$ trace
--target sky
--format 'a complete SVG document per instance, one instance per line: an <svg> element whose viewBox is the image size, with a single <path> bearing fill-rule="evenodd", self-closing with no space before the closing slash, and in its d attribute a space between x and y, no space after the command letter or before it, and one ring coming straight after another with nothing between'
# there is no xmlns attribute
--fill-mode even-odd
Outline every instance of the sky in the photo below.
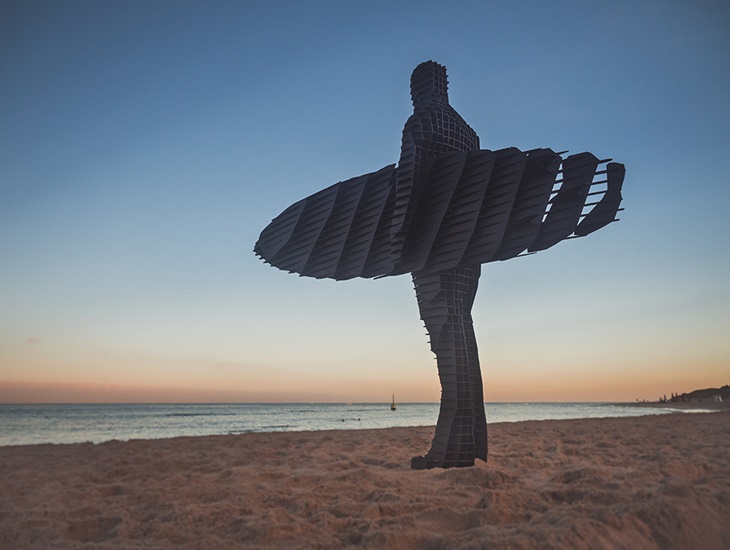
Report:
<svg viewBox="0 0 730 550"><path fill-rule="evenodd" d="M730 6L719 0L497 2L299 1L9 1L0 5L0 402L332 402L439 401L440 384L409 276L339 282L299 277L265 265L251 252L261 230L288 205L327 186L397 162L403 125L412 112L408 80L415 65L432 59L448 67L450 102L478 134L485 149L550 147L557 151L589 152L626 164L622 220L585 238L566 241L535 255L484 265L473 313L487 401L630 401L730 383L730 182L726 162L730 133Z"/></svg>

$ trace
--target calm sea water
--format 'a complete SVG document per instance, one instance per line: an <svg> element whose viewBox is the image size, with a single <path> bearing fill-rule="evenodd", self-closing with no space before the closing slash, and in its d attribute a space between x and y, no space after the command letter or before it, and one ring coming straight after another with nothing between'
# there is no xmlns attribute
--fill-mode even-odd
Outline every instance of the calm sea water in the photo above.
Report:
<svg viewBox="0 0 730 550"><path fill-rule="evenodd" d="M391 411L389 403L369 404L135 404L123 405L109 404L89 405L0 405L0 446L47 443L102 442L112 440L146 439L260 432L380 428L403 426L424 426L435 425L439 407L437 403L400 403L395 412ZM597 403L498 403L486 405L488 423L533 420L639 416L653 414L666 414L666 410L628 407Z"/></svg>

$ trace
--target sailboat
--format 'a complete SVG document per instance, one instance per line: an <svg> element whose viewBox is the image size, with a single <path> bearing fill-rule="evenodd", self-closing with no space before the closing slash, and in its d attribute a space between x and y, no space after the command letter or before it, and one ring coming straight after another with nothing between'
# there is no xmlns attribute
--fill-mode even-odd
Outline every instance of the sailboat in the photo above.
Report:
<svg viewBox="0 0 730 550"><path fill-rule="evenodd" d="M394 396L394 394L393 393L393 397L391 405L391 411L396 411L396 404Z"/></svg>

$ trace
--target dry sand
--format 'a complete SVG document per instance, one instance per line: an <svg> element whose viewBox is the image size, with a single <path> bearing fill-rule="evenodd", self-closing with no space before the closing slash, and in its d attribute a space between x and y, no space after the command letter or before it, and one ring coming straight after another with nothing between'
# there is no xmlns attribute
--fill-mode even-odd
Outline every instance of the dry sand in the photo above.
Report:
<svg viewBox="0 0 730 550"><path fill-rule="evenodd" d="M410 456L428 449L433 428L258 434L88 444L0 447L0 548L340 548L349 546L375 548L655 548L712 549L730 548L730 412L677 414L648 417L490 424L490 461L467 469L410 471Z"/></svg>

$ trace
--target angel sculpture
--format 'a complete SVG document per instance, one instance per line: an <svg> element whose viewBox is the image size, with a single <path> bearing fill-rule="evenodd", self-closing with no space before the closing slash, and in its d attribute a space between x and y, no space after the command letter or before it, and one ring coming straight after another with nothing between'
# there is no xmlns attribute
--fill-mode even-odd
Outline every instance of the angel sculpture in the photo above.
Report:
<svg viewBox="0 0 730 550"><path fill-rule="evenodd" d="M584 153L564 157L548 148L523 151L513 147L494 151L480 149L478 136L448 102L446 67L430 60L417 66L411 76L411 95L415 111L405 123L398 164L335 184L291 205L272 221L261 234L254 251L263 260L280 269L310 277L345 280L357 277L374 278L412 273L420 314L428 333L442 388L440 408L434 437L428 454L412 458L411 466L416 469L474 466L475 459L487 460L487 430L481 374L471 313L482 264L544 250L567 238L585 236L613 222L619 209L625 166Z"/></svg>

